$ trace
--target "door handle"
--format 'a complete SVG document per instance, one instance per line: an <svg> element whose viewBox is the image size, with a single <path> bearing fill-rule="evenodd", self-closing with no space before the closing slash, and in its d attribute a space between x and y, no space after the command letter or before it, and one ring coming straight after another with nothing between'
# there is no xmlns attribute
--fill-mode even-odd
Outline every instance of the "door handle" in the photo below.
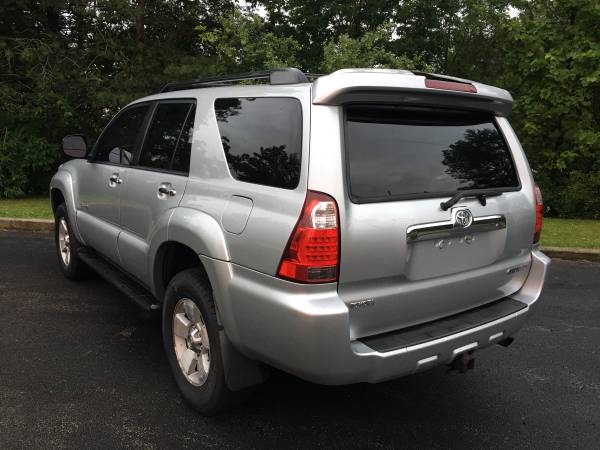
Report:
<svg viewBox="0 0 600 450"><path fill-rule="evenodd" d="M120 178L118 173L113 173L109 178L110 183L119 185L122 184L123 180Z"/></svg>
<svg viewBox="0 0 600 450"><path fill-rule="evenodd" d="M177 192L172 186L170 183L164 183L159 186L158 189L159 196L171 196L171 197L175 196Z"/></svg>

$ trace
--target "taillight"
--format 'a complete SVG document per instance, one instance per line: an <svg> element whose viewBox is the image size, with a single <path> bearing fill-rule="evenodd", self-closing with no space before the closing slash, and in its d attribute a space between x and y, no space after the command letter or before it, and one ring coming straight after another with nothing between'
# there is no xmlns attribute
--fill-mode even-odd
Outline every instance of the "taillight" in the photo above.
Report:
<svg viewBox="0 0 600 450"><path fill-rule="evenodd" d="M536 218L534 235L533 240L534 244L538 243L540 239L542 229L543 215L543 203L542 194L540 189L536 183L534 186L534 193L536 209Z"/></svg>
<svg viewBox="0 0 600 450"><path fill-rule="evenodd" d="M334 199L328 195L313 191L308 191L301 215L291 235L280 264L278 272L279 277L302 283L320 283L337 281L338 275L339 247L339 218L337 205Z"/></svg>

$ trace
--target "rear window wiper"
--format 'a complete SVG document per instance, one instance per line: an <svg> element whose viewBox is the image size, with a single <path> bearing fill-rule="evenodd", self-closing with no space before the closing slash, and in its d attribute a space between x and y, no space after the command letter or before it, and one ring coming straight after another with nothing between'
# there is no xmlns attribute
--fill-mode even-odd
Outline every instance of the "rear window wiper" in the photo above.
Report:
<svg viewBox="0 0 600 450"><path fill-rule="evenodd" d="M475 197L478 199L482 206L486 206L486 198L489 197L498 196L502 194L502 192L496 191L480 191L476 192L462 191L458 192L447 201L440 203L440 207L444 212L456 204L460 199L470 197Z"/></svg>

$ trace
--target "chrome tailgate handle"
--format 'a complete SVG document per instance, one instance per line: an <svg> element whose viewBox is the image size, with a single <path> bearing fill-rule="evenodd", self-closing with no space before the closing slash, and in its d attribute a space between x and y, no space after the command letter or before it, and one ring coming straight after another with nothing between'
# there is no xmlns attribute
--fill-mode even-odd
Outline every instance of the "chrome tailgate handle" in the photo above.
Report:
<svg viewBox="0 0 600 450"><path fill-rule="evenodd" d="M472 222L466 227L457 226L456 222L453 219L446 221L428 223L410 226L407 230L407 242L413 242L434 239L448 238L463 235L474 232L481 232L502 229L506 228L506 217L503 215L492 215L488 216L473 217Z"/></svg>

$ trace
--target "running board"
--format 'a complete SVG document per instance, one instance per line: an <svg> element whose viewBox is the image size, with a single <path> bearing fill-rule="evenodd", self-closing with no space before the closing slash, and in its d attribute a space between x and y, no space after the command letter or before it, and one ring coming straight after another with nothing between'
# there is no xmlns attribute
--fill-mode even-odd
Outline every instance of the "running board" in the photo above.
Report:
<svg viewBox="0 0 600 450"><path fill-rule="evenodd" d="M81 260L110 284L129 298L139 307L144 311L149 312L158 311L161 309L161 305L157 303L155 297L146 289L137 282L97 254L94 250L84 247L78 248L78 254Z"/></svg>

